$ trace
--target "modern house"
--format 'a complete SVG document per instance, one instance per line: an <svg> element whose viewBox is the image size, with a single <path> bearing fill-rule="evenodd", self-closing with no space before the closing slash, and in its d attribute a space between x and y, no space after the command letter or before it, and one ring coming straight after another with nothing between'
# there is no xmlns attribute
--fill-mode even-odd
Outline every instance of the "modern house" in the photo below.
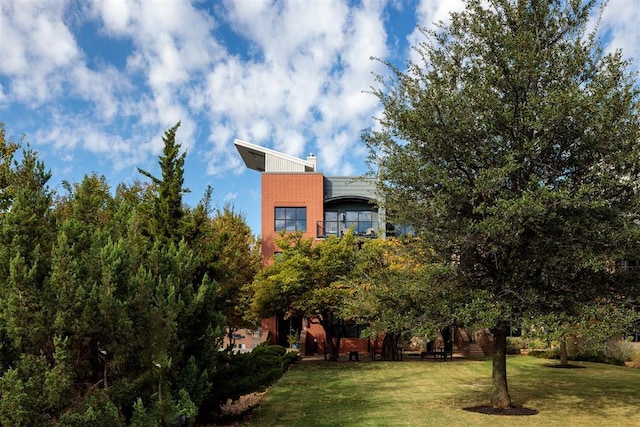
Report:
<svg viewBox="0 0 640 427"><path fill-rule="evenodd" d="M248 168L261 173L261 227L263 263L267 263L278 251L275 241L281 231L299 231L306 238L321 240L332 235L339 236L351 227L355 233L365 238L384 236L386 224L384 211L375 206L375 180L355 177L327 176L317 170L317 159L312 153L304 160L270 149L236 139L234 144ZM289 334L301 334L301 351L308 353L323 351L324 333L319 326L299 318L282 319L279 315L262 321L262 330L270 332L271 343L287 346ZM354 326L340 346L346 351L350 349L366 351L368 342L358 338L359 331Z"/></svg>

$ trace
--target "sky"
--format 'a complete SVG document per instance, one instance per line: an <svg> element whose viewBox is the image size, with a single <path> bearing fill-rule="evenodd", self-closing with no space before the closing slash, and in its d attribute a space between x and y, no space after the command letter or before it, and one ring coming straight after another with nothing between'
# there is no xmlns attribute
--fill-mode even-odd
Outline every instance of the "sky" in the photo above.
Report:
<svg viewBox="0 0 640 427"><path fill-rule="evenodd" d="M450 12L463 9L463 0L302 0L292 1L258 0L215 1L161 0L0 0L0 122L4 122L7 135L17 139L23 134L53 176L48 186L59 194L65 194L61 182L80 182L85 175L95 173L105 176L111 186L147 179L136 171L138 167L160 176L158 163L164 132L180 120L177 140L186 151L185 184L191 191L183 200L193 207L200 201L208 185L212 186L214 208L230 203L258 235L260 231L260 174L244 166L232 142L237 138L305 159L310 152L318 157L318 170L329 176L358 175L366 172L366 150L360 138L362 130L374 126L381 109L377 98L367 91L376 85L374 76L388 71L374 56L402 67L411 56L411 47L423 40L416 27L447 19ZM640 60L640 0L610 0L598 27L606 52L621 48L625 58ZM634 62L630 69L638 71L640 63Z"/></svg>

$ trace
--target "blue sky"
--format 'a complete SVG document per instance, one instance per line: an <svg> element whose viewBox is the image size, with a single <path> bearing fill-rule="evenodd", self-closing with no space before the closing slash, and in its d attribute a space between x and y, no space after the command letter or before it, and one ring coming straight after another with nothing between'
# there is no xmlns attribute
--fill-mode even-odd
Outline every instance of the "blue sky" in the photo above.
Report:
<svg viewBox="0 0 640 427"><path fill-rule="evenodd" d="M402 64L411 53L409 47L421 39L415 27L447 19L449 11L462 9L462 0L382 1L328 0L288 1L239 0L233 1L127 0L4 0L0 1L0 120L16 140L23 133L54 175L49 186L60 193L62 180L77 182L90 172L104 175L112 186L144 178L137 171L137 166L159 175L157 163L164 131L180 120L178 140L187 151L185 184L192 192L184 200L195 206L209 184L213 187L214 203L220 206L230 201L246 218L253 230L259 234L260 174L245 168L233 145L234 137L303 158L313 152L318 158L318 169L328 175L357 175L365 172L365 150L360 140L361 129L375 125L372 119L381 109L375 97L364 92L374 83L373 73L386 71L371 56ZM620 47L626 57L640 59L640 0L610 0L599 27L608 52Z"/></svg>

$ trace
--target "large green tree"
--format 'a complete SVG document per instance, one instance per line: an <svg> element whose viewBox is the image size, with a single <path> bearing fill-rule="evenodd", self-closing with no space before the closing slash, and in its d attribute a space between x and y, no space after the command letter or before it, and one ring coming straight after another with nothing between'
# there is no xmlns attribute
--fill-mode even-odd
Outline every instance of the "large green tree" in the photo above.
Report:
<svg viewBox="0 0 640 427"><path fill-rule="evenodd" d="M372 89L384 107L379 128L364 133L377 172L389 217L398 222L413 225L428 246L440 255L440 260L457 266L446 279L467 294L458 318L490 327L495 339L491 404L498 409L511 406L506 370L506 334L509 319L521 317L531 310L554 313L565 304L580 304L601 295L633 292L631 288L620 289L615 262L628 256L637 241L632 223L637 217L637 193L640 156L637 83L620 51L604 54L596 36L587 32L589 15L597 12L596 0L467 0L465 11L451 14L451 21L432 31L423 30L426 40L415 47L418 59L403 70L390 65L389 77L379 76L381 87Z"/></svg>
<svg viewBox="0 0 640 427"><path fill-rule="evenodd" d="M126 420L138 425L173 424L182 417L192 423L199 409L201 417L215 411L220 401L236 391L220 389L215 379L220 371L220 347L225 326L215 276L223 277L224 266L216 252L222 238L199 239L214 228L208 212L201 205L192 211L180 203L183 167L180 161L164 163L163 181L118 187L113 197L104 177L86 176L81 183L64 184L67 194L57 197L48 188L49 173L32 149L25 148L17 161L13 156L20 145L6 142L1 131L0 228L0 425L123 425ZM165 153L171 153L176 141L165 137ZM162 218L176 218L173 227L161 227ZM181 183L166 191L158 191L169 180ZM234 362L225 355L225 369ZM181 226L188 230L188 236L180 233Z"/></svg>

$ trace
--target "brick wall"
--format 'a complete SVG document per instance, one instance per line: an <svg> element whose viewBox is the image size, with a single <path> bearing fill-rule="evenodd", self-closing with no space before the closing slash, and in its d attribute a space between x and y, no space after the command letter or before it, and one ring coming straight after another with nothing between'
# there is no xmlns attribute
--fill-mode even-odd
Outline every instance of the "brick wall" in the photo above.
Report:
<svg viewBox="0 0 640 427"><path fill-rule="evenodd" d="M323 174L319 173L264 173L261 175L262 181L262 255L264 264L268 261L278 249L273 241L278 234L275 230L275 207L307 207L307 229L303 237L316 238L316 223L323 220L324 190L323 186L324 180Z"/></svg>

